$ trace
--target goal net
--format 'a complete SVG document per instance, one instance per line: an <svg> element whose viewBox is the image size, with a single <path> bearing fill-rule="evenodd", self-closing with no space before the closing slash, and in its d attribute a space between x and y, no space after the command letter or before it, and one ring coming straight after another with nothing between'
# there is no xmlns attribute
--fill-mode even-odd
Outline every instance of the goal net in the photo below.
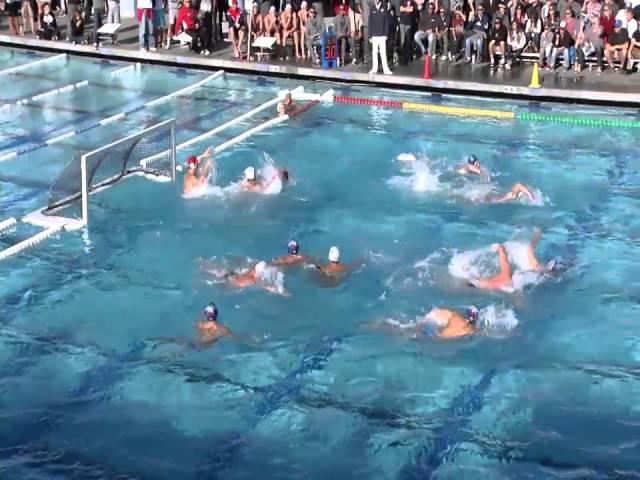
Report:
<svg viewBox="0 0 640 480"><path fill-rule="evenodd" d="M87 153L77 154L67 165L51 187L48 205L43 214L53 214L65 209L64 215L77 218L81 216L84 223L88 222L88 196L98 191L111 186L130 175L143 175L158 181L171 181L175 179L175 119L171 119ZM151 162L144 161L152 158Z"/></svg>

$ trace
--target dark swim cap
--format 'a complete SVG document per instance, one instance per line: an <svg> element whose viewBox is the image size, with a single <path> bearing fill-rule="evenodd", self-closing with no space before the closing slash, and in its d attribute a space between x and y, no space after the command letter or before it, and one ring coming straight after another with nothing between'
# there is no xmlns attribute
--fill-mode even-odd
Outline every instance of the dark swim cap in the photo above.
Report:
<svg viewBox="0 0 640 480"><path fill-rule="evenodd" d="M479 311L477 307L473 305L469 307L467 311L467 315L469 323L473 325L478 321Z"/></svg>
<svg viewBox="0 0 640 480"><path fill-rule="evenodd" d="M467 160L468 164L473 165L479 165L480 162L476 156L472 154L468 158L467 156Z"/></svg>
<svg viewBox="0 0 640 480"><path fill-rule="evenodd" d="M205 307L203 312L205 317L208 321L215 321L217 320L218 312L217 306L212 302Z"/></svg>
<svg viewBox="0 0 640 480"><path fill-rule="evenodd" d="M299 250L299 245L295 240L291 240L288 244L288 250L289 254L293 255L297 255Z"/></svg>

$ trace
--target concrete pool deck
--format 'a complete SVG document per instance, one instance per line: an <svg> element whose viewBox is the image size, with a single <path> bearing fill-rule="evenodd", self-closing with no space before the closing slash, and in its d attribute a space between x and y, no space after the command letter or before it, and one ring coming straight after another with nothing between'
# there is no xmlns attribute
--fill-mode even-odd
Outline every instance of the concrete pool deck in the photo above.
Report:
<svg viewBox="0 0 640 480"><path fill-rule="evenodd" d="M508 98L569 103L591 104L640 108L640 73L624 74L607 71L599 74L595 71L586 70L580 74L559 71L551 72L540 71L541 88L529 88L533 67L531 63L526 63L511 70L491 70L487 64L469 65L459 62L446 62L432 61L432 80L422 79L423 60L396 67L392 76L380 75L369 76L366 66L348 66L342 69L324 69L313 66L308 62L282 61L257 62L234 59L229 44L222 42L210 57L191 53L188 49L175 46L169 50L161 49L155 52L141 52L138 47L137 26L132 19L126 19L119 33L119 45L106 45L98 49L90 45L73 45L64 41L51 41L39 40L32 36L19 37L7 35L6 27L0 29L0 45L16 48L25 48L124 61L172 65L188 68L207 69L222 69L232 72L332 82L367 84L386 87L476 96ZM62 17L59 23L64 24Z"/></svg>

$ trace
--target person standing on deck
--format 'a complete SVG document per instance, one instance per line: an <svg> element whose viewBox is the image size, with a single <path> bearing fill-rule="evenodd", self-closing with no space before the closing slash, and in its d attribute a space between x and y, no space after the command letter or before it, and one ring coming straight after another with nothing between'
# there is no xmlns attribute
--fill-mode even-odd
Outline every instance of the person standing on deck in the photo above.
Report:
<svg viewBox="0 0 640 480"><path fill-rule="evenodd" d="M137 7L137 17L139 24L139 43L140 51L156 51L155 40L153 33L153 4L152 0L138 0Z"/></svg>
<svg viewBox="0 0 640 480"><path fill-rule="evenodd" d="M369 27L370 23L370 15L372 4L372 0L357 0L357 7L360 14L362 26L362 59L365 65L369 65L371 61L371 51Z"/></svg>
<svg viewBox="0 0 640 480"><path fill-rule="evenodd" d="M370 75L378 73L378 56L382 61L383 73L390 76L392 73L388 66L387 59L387 50L386 45L389 29L389 12L381 0L376 0L371 9L368 23L372 46L372 68L369 73Z"/></svg>
<svg viewBox="0 0 640 480"><path fill-rule="evenodd" d="M93 25L94 45L97 49L100 45L98 34L98 30L102 27L103 23L104 16L106 12L107 5L106 0L93 0L94 16Z"/></svg>

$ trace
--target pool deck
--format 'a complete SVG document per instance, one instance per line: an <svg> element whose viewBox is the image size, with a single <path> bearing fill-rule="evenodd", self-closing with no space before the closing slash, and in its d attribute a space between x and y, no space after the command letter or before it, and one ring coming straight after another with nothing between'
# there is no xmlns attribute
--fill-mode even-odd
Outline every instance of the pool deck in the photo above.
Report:
<svg viewBox="0 0 640 480"><path fill-rule="evenodd" d="M533 67L529 62L510 71L489 69L488 63L469 65L462 62L448 62L432 61L432 80L422 79L423 61L416 61L404 66L397 66L392 76L378 75L370 76L365 66L348 66L342 69L323 69L307 63L292 61L273 61L267 62L241 61L234 59L229 44L223 43L209 56L202 56L191 53L187 48L175 46L169 50L161 49L155 52L140 52L138 47L137 26L132 19L126 19L119 33L119 44L115 46L107 45L97 49L90 45L73 45L64 41L51 41L39 40L32 36L17 37L8 35L5 21L0 30L0 45L18 48L27 48L124 61L172 65L189 68L217 70L222 69L232 72L322 81L377 85L385 87L489 97L512 98L541 101L603 105L640 108L640 73L625 74L607 71L599 74L594 70L586 70L580 74L560 71L550 72L540 71L541 88L529 88ZM64 18L59 18L59 24L64 24Z"/></svg>

